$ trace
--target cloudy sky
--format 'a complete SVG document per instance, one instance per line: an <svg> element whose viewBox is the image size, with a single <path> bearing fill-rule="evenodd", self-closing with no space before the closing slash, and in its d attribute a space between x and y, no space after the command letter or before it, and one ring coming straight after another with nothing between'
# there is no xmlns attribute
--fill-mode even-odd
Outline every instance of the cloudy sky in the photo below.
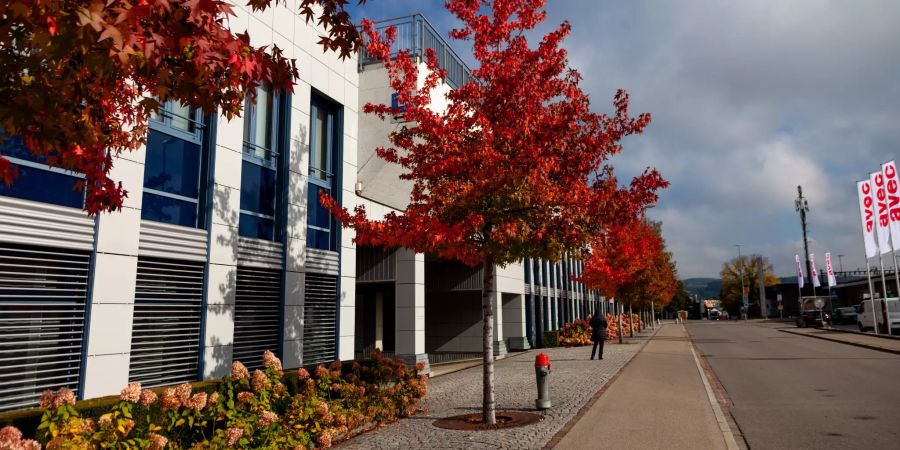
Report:
<svg viewBox="0 0 900 450"><path fill-rule="evenodd" d="M742 252L769 256L779 277L793 274L794 254L803 253L800 221L793 204L800 184L809 200L810 251L817 254L818 266L824 266L824 252L832 252L836 271L840 253L845 270L865 266L854 181L863 179L883 162L900 156L900 2L894 0L838 1L814 0L741 0L618 1L548 0L545 31L567 19L574 31L566 43L572 66L580 70L596 111L608 111L616 88L624 88L631 93L633 110L650 112L654 118L646 134L626 140L624 152L613 160L621 178L630 177L649 165L657 167L672 184L650 216L663 221L665 237L678 262L680 277L717 276L723 262L737 254L734 244L742 244ZM387 18L420 11L444 34L456 23L438 0L369 0L369 4L354 11L354 17ZM465 41L452 43L464 59L474 63Z"/></svg>

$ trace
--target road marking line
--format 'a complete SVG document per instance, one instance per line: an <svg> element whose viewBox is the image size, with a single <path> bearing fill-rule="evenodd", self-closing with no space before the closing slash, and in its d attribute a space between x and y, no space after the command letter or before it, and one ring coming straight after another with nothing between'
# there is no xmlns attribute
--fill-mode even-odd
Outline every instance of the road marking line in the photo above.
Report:
<svg viewBox="0 0 900 450"><path fill-rule="evenodd" d="M697 356L693 343L690 341L690 346L693 357L702 381L706 390L710 404L714 412L717 422L726 444L726 447L730 450L738 450L739 448L735 440L734 436L720 407Z"/></svg>

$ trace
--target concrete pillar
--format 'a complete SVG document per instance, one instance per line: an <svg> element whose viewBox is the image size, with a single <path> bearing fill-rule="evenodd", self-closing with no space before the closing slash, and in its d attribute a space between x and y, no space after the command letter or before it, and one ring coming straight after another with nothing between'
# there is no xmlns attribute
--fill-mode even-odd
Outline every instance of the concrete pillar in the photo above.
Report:
<svg viewBox="0 0 900 450"><path fill-rule="evenodd" d="M509 350L518 351L528 350L530 347L527 337L526 320L525 296L516 294L504 294L502 298L503 331Z"/></svg>
<svg viewBox="0 0 900 450"><path fill-rule="evenodd" d="M216 128L217 132L213 188L211 208L211 223L209 231L209 262L207 274L207 305L203 312L204 324L202 378L206 379L223 377L229 373L233 354L235 296L237 273L238 229L239 224L243 139L243 117L235 117L231 122L220 116Z"/></svg>
<svg viewBox="0 0 900 450"><path fill-rule="evenodd" d="M384 339L383 321L384 317L384 301L382 291L375 294L375 337L374 347L384 351L383 341Z"/></svg>
<svg viewBox="0 0 900 450"><path fill-rule="evenodd" d="M90 317L87 329L87 353L83 375L81 398L91 398L118 394L128 383L135 294L137 262L143 185L145 149L133 152L126 152L116 159L110 177L122 182L129 195L124 201L122 211L98 214L96 218L96 244L91 275Z"/></svg>
<svg viewBox="0 0 900 450"><path fill-rule="evenodd" d="M550 292L549 296L550 298L550 330L554 330L558 329L558 303L559 289L557 281L557 275L558 269L556 263L551 262L549 265L549 274L550 280L549 284Z"/></svg>
<svg viewBox="0 0 900 450"><path fill-rule="evenodd" d="M506 355L507 351L506 342L504 336L504 312L503 308L502 295L500 291L496 290L493 297L494 305L493 336L493 352L495 357ZM494 268L495 272L495 280L497 279L496 274L496 268Z"/></svg>
<svg viewBox="0 0 900 450"><path fill-rule="evenodd" d="M410 366L421 362L425 363L425 373L430 373L425 346L425 267L424 256L407 249L398 249L396 255L396 306L395 315L396 357L404 359Z"/></svg>

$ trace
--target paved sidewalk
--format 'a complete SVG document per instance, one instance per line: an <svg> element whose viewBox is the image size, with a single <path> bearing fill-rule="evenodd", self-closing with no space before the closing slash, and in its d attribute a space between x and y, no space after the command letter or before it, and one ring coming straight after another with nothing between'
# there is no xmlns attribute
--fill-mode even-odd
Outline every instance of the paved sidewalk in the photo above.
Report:
<svg viewBox="0 0 900 450"><path fill-rule="evenodd" d="M799 335L803 335L866 348L900 354L900 339L895 339L873 336L860 333L814 328L801 328L787 327L785 328L780 328L779 331Z"/></svg>
<svg viewBox="0 0 900 450"><path fill-rule="evenodd" d="M543 413L544 419L535 425L492 431L462 431L441 429L431 425L436 419L480 411L482 390L480 365L433 378L429 383L429 393L423 405L425 412L353 438L337 447L343 449L388 449L405 448L428 449L542 449L622 367L631 360L651 333L647 332L632 340L630 344L606 344L603 361L589 360L591 347L540 349L513 355L495 362L495 385L498 410L536 412L534 405L536 394L534 367L534 358L541 350L549 355L552 365L550 384L552 408Z"/></svg>
<svg viewBox="0 0 900 450"><path fill-rule="evenodd" d="M682 325L666 324L554 447L560 449L610 448L631 449L664 448L669 449L718 449L735 448L734 440L727 441L723 433L728 427L717 405L713 406L711 394L694 355L688 334Z"/></svg>

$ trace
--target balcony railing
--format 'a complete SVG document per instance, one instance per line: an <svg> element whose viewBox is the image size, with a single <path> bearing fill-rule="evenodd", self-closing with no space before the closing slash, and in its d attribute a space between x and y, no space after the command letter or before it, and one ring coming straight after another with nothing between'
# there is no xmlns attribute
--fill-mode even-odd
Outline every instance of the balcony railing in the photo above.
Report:
<svg viewBox="0 0 900 450"><path fill-rule="evenodd" d="M429 22L420 14L407 16L376 22L376 29L383 34L388 27L397 27L397 38L391 48L391 57L396 56L400 51L408 50L411 56L419 57L424 59L424 50L428 48L434 49L439 66L447 72L445 80L451 87L456 88L471 80L471 71ZM360 64L362 66L379 62L374 56L369 54L364 48L361 53Z"/></svg>

